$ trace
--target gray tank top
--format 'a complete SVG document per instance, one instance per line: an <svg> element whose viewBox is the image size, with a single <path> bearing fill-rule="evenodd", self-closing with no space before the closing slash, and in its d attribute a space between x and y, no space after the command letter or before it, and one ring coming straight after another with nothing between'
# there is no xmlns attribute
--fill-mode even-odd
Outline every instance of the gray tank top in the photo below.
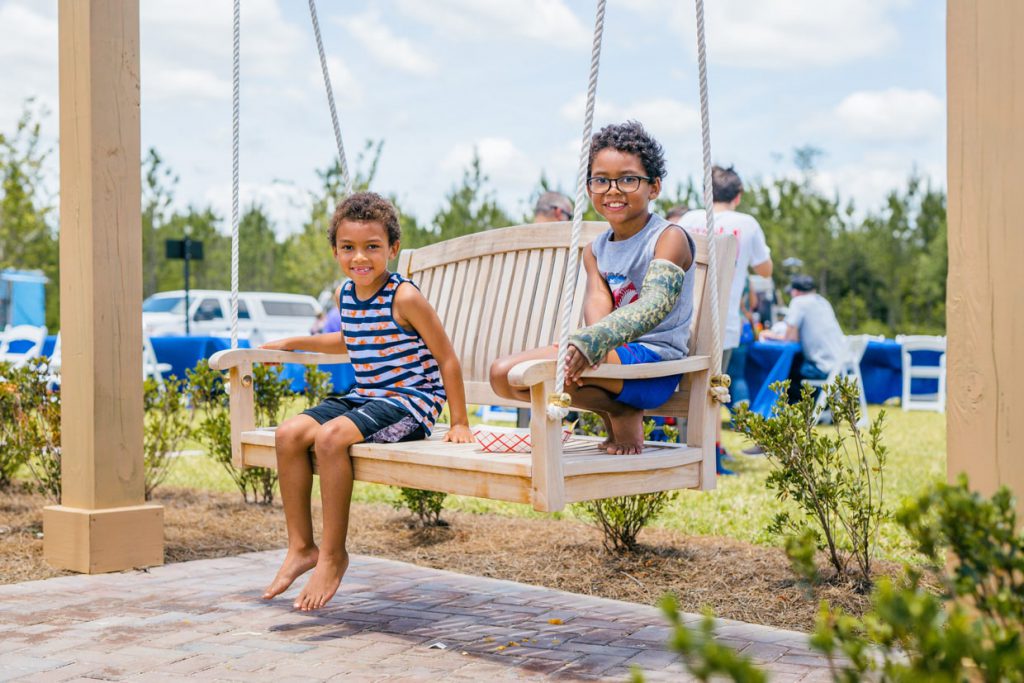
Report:
<svg viewBox="0 0 1024 683"><path fill-rule="evenodd" d="M635 235L623 241L614 241L611 228L592 241L592 248L600 272L610 289L615 309L637 300L650 263L654 258L655 247L660 236L671 223L659 215L652 214L647 224ZM696 250L692 238L684 231L694 256L693 262L686 272L682 291L671 312L658 326L635 341L660 355L663 360L675 360L687 356L693 311L694 270L696 262Z"/></svg>

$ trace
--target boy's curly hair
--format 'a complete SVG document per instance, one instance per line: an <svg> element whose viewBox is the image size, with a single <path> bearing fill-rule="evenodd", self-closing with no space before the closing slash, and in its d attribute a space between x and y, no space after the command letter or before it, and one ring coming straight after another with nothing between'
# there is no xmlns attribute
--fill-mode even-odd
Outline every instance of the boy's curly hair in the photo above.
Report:
<svg viewBox="0 0 1024 683"><path fill-rule="evenodd" d="M663 147L644 128L641 123L633 120L620 124L614 124L606 126L593 136L588 165L588 177L595 157L603 149L610 148L621 152L635 154L639 157L648 176L652 178L664 178L667 172Z"/></svg>
<svg viewBox="0 0 1024 683"><path fill-rule="evenodd" d="M384 226L389 246L401 240L401 233L398 212L392 203L381 195L371 192L359 192L353 194L338 205L332 217L327 236L331 246L335 247L338 227L342 221L347 220L365 222L378 222Z"/></svg>

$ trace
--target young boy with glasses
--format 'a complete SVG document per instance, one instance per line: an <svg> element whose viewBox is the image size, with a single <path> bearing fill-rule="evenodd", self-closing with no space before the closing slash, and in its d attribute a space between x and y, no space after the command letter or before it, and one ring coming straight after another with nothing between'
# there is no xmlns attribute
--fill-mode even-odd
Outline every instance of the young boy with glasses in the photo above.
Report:
<svg viewBox="0 0 1024 683"><path fill-rule="evenodd" d="M586 325L570 337L566 363L566 389L574 406L597 413L604 421L608 437L604 445L609 454L638 454L643 448L643 410L662 405L677 388L681 375L633 380L581 377L583 372L602 363L632 364L674 360L687 356L693 308L693 270L695 247L690 237L679 227L650 212L649 203L658 197L666 171L663 148L635 121L604 127L592 139L587 185L592 204L611 226L583 250L583 262L588 276L583 308ZM505 398L529 401L529 391L509 385L508 372L521 361L557 356L555 345L501 357L492 364L490 380L494 391Z"/></svg>

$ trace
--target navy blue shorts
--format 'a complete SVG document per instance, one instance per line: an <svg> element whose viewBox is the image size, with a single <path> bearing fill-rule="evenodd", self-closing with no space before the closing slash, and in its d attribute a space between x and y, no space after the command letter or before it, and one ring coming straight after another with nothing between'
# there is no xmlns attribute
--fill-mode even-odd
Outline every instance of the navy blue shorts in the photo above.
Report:
<svg viewBox="0 0 1024 683"><path fill-rule="evenodd" d="M315 407L305 410L302 414L310 416L322 425L338 417L345 416L353 422L367 443L390 443L424 439L426 434L423 424L404 408L390 401L381 399L359 399L348 396L344 397L331 396Z"/></svg>
<svg viewBox="0 0 1024 683"><path fill-rule="evenodd" d="M656 408L666 402L677 389L682 376L682 374L661 377L641 379L627 379L623 381L623 388L614 399L629 406L640 409ZM618 347L615 351L622 365L660 362L662 358L659 354L636 342Z"/></svg>

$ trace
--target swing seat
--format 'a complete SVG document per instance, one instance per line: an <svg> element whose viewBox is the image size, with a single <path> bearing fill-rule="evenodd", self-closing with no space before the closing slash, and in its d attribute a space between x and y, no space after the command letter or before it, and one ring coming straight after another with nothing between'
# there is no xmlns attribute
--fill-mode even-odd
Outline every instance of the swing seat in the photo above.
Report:
<svg viewBox="0 0 1024 683"><path fill-rule="evenodd" d="M601 437L574 436L563 445L560 425L546 418L547 399L554 390L555 360L535 360L518 364L509 375L512 385L530 389L531 403L506 400L493 392L488 381L490 363L500 356L556 342L561 315L561 285L566 270L572 225L568 222L518 226L484 231L414 250L402 250L397 271L416 282L439 316L461 361L468 403L531 408L531 453L487 454L478 443L454 444L442 441L447 425L438 424L430 439L390 444L358 444L349 449L356 480L529 504L539 511L554 512L573 502L686 488L711 489L715 487L715 433L720 407L709 398L712 339L710 305L707 296L707 237L696 235L695 300L690 356L681 360L628 366L604 365L584 376L632 379L684 374L678 390L665 404L646 413L686 420L685 443L646 442L641 455L609 455L598 448ZM348 356L252 349L221 351L209 359L212 368L228 371L233 460L238 467L276 467L274 428L255 426L252 369L254 363L330 364L348 362ZM717 242L719 319L724 320L736 254L736 238L719 235ZM581 320L586 275L582 266L568 276L577 278L576 296L572 304L572 320ZM583 223L583 246L608 227L603 223Z"/></svg>

